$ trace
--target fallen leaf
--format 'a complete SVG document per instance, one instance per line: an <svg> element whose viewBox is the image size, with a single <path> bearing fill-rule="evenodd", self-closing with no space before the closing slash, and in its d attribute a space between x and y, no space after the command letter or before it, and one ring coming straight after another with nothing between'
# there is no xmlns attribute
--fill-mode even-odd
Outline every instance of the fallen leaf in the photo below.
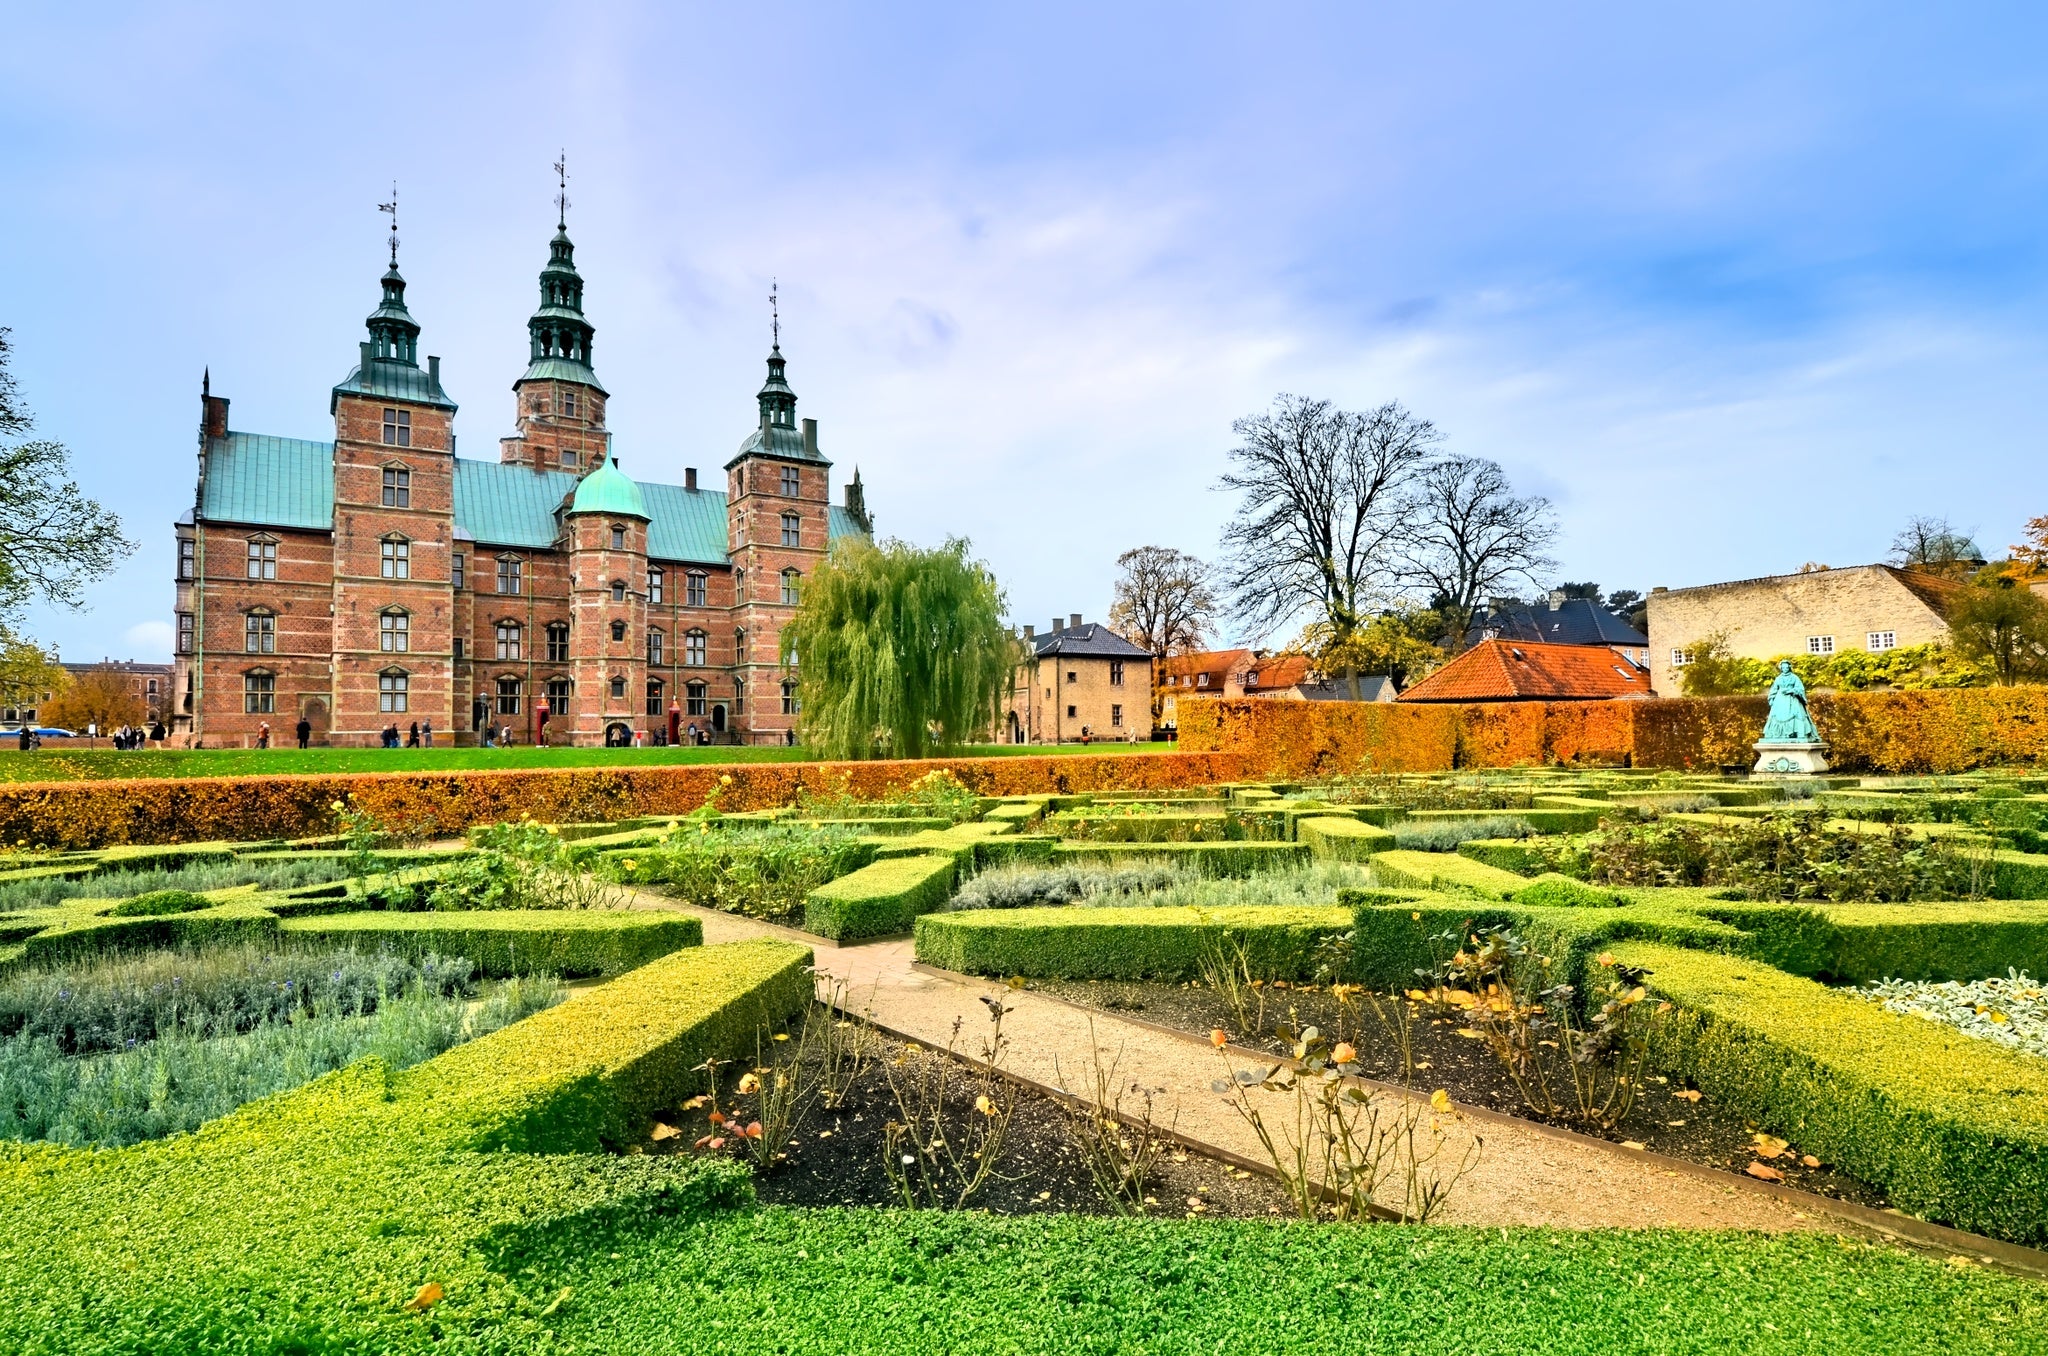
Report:
<svg viewBox="0 0 2048 1356"><path fill-rule="evenodd" d="M1433 1092L1430 1099L1430 1104L1433 1110L1446 1115L1452 1111L1452 1104L1446 1089L1439 1089Z"/></svg>
<svg viewBox="0 0 2048 1356"><path fill-rule="evenodd" d="M445 1294L443 1287L438 1283L429 1281L421 1286L411 1301L404 1306L406 1309L423 1312L440 1302Z"/></svg>
<svg viewBox="0 0 2048 1356"><path fill-rule="evenodd" d="M1484 1039L1484 1033L1470 1028L1462 1027L1455 1029L1454 1034L1460 1037L1471 1039Z"/></svg>
<svg viewBox="0 0 2048 1356"><path fill-rule="evenodd" d="M1761 1159L1775 1159L1785 1154L1789 1146L1786 1140L1757 1131L1753 1136L1753 1152Z"/></svg>
<svg viewBox="0 0 2048 1356"><path fill-rule="evenodd" d="M1687 1123L1684 1119L1668 1120L1665 1124L1669 1127L1682 1127Z"/></svg>
<svg viewBox="0 0 2048 1356"><path fill-rule="evenodd" d="M1212 1029L1210 1037L1213 1046L1220 1049L1228 1043L1228 1036L1221 1027Z"/></svg>
<svg viewBox="0 0 2048 1356"><path fill-rule="evenodd" d="M740 1094L751 1094L759 1091L760 1083L758 1078L754 1073L750 1072L743 1075L737 1084L736 1092Z"/></svg>
<svg viewBox="0 0 2048 1356"><path fill-rule="evenodd" d="M681 1133L677 1128L663 1123L658 1123L653 1127L650 1138L655 1141L660 1141L675 1137Z"/></svg>
<svg viewBox="0 0 2048 1356"><path fill-rule="evenodd" d="M1752 1162L1745 1169L1746 1174L1764 1181L1780 1182L1784 1180L1783 1173L1778 1170L1760 1162Z"/></svg>
<svg viewBox="0 0 2048 1356"><path fill-rule="evenodd" d="M1810 1154L1802 1156L1800 1160L1803 1166L1810 1168L1819 1168L1821 1165L1821 1160Z"/></svg>
<svg viewBox="0 0 2048 1356"><path fill-rule="evenodd" d="M708 1095L699 1095L689 1099L683 1103L681 1109L686 1110L695 1110L705 1105L710 1099Z"/></svg>
<svg viewBox="0 0 2048 1356"><path fill-rule="evenodd" d="M1645 1150L1646 1146L1643 1142L1630 1140L1622 1142L1622 1147L1634 1150L1641 1151Z"/></svg>
<svg viewBox="0 0 2048 1356"><path fill-rule="evenodd" d="M1672 1094L1675 1098L1695 1103L1700 1102L1703 1093L1695 1089L1684 1089L1676 1091Z"/></svg>

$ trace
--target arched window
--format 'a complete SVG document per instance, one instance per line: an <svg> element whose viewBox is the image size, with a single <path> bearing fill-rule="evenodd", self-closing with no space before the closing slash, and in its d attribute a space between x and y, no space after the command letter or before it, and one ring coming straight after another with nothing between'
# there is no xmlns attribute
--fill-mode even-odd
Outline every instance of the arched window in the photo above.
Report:
<svg viewBox="0 0 2048 1356"><path fill-rule="evenodd" d="M746 687L744 679L734 678L734 693L732 705L734 715L745 714L745 701Z"/></svg>
<svg viewBox="0 0 2048 1356"><path fill-rule="evenodd" d="M266 670L251 670L245 674L245 713L256 714L269 714L275 711L275 675Z"/></svg>
<svg viewBox="0 0 2048 1356"><path fill-rule="evenodd" d="M707 605L707 576L702 571L690 571L686 578L686 605L700 607Z"/></svg>
<svg viewBox="0 0 2048 1356"><path fill-rule="evenodd" d="M518 716L521 710L522 684L520 678L507 676L496 679L497 714L504 716Z"/></svg>
<svg viewBox="0 0 2048 1356"><path fill-rule="evenodd" d="M569 712L572 689L571 680L565 677L554 677L546 681L546 696L552 717L565 717Z"/></svg>
<svg viewBox="0 0 2048 1356"><path fill-rule="evenodd" d="M615 524L610 528L611 538L611 550L622 551L626 549L627 541L627 535L625 526ZM622 589L623 584L614 586Z"/></svg>
<svg viewBox="0 0 2048 1356"><path fill-rule="evenodd" d="M648 680L646 691L645 714L651 717L658 717L664 714L664 683L658 679Z"/></svg>
<svg viewBox="0 0 2048 1356"><path fill-rule="evenodd" d="M569 661L570 629L568 623L559 621L546 624L545 631L546 657L549 662L562 663Z"/></svg>
<svg viewBox="0 0 2048 1356"><path fill-rule="evenodd" d="M649 604L663 604L665 578L664 571L658 568L649 568L647 579L647 594Z"/></svg>
<svg viewBox="0 0 2048 1356"><path fill-rule="evenodd" d="M796 605L800 600L801 577L800 572L792 568L783 571L781 575L781 600L784 605Z"/></svg>
<svg viewBox="0 0 2048 1356"><path fill-rule="evenodd" d="M707 636L705 632L693 629L686 634L685 641L684 664L691 666L701 667L707 663Z"/></svg>
<svg viewBox="0 0 2048 1356"><path fill-rule="evenodd" d="M381 576L388 579L406 579L410 577L409 553L409 541L401 535L391 534L381 540Z"/></svg>
<svg viewBox="0 0 2048 1356"><path fill-rule="evenodd" d="M380 615L380 650L387 652L405 652L409 650L409 615L401 609L394 608L386 611Z"/></svg>
<svg viewBox="0 0 2048 1356"><path fill-rule="evenodd" d="M408 508L410 503L410 470L403 465L390 465L382 469L381 504L385 507ZM407 430L408 440L398 445L409 445L409 426Z"/></svg>
<svg viewBox="0 0 2048 1356"><path fill-rule="evenodd" d="M613 602L624 602L626 598L626 585L624 580L614 580L611 584L611 594Z"/></svg>
<svg viewBox="0 0 2048 1356"><path fill-rule="evenodd" d="M251 579L274 580L277 576L277 541L274 537L258 536L249 539L247 547L247 577Z"/></svg>
<svg viewBox="0 0 2048 1356"><path fill-rule="evenodd" d="M610 696L615 699L623 699L626 694L626 680L624 676L614 674L610 680Z"/></svg>
<svg viewBox="0 0 2048 1356"><path fill-rule="evenodd" d="M691 716L703 716L708 714L707 685L699 680L686 684L686 713Z"/></svg>
<svg viewBox="0 0 2048 1356"><path fill-rule="evenodd" d="M403 713L408 710L409 688L409 676L404 670L388 669L379 674L379 710L385 713Z"/></svg>
<svg viewBox="0 0 2048 1356"><path fill-rule="evenodd" d="M623 641L626 637L627 623L623 620L615 620L610 623L611 638L615 642Z"/></svg>
<svg viewBox="0 0 2048 1356"><path fill-rule="evenodd" d="M664 661L665 639L664 634L659 628L648 630L647 637L647 662L651 665L661 665Z"/></svg>
<svg viewBox="0 0 2048 1356"><path fill-rule="evenodd" d="M796 547L801 545L801 522L799 516L793 513L783 513L781 517L781 544L786 547Z"/></svg>
<svg viewBox="0 0 2048 1356"><path fill-rule="evenodd" d="M747 602L746 581L746 570L742 567L734 569L734 579L735 601L741 603Z"/></svg>
<svg viewBox="0 0 2048 1356"><path fill-rule="evenodd" d="M267 609L258 608L247 612L245 622L245 652L250 653L272 653L275 649L275 615Z"/></svg>
<svg viewBox="0 0 2048 1356"><path fill-rule="evenodd" d="M783 714L800 714L800 699L798 695L798 686L796 682L786 680L781 685L781 709Z"/></svg>
<svg viewBox="0 0 2048 1356"><path fill-rule="evenodd" d="M496 624L496 657L501 660L517 660L521 658L522 640L522 627L517 621L501 621Z"/></svg>
<svg viewBox="0 0 2048 1356"><path fill-rule="evenodd" d="M747 662L747 633L744 628L736 629L734 636L735 650L735 664L743 664Z"/></svg>

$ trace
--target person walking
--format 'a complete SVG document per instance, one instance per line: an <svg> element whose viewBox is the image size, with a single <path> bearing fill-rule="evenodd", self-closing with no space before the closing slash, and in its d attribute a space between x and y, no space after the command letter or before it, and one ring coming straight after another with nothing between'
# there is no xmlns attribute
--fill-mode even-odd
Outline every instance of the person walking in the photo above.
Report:
<svg viewBox="0 0 2048 1356"><path fill-rule="evenodd" d="M298 749L304 750L308 748L312 729L310 720L302 715L296 726L295 731Z"/></svg>
<svg viewBox="0 0 2048 1356"><path fill-rule="evenodd" d="M415 721L410 723L406 744L408 748L420 748L420 724Z"/></svg>
<svg viewBox="0 0 2048 1356"><path fill-rule="evenodd" d="M433 728L430 719L421 723L420 728L420 737L421 747L428 748L433 747Z"/></svg>
<svg viewBox="0 0 2048 1356"><path fill-rule="evenodd" d="M269 748L270 732L269 722L259 722L256 746L259 750Z"/></svg>

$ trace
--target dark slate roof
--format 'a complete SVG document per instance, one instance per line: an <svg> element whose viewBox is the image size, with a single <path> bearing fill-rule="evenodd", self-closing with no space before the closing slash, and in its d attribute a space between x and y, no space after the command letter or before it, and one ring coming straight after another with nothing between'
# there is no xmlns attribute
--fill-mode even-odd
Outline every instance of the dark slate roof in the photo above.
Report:
<svg viewBox="0 0 2048 1356"><path fill-rule="evenodd" d="M1350 681L1346 679L1333 679L1319 682L1304 682L1297 689L1305 699L1312 701L1352 701ZM1368 702L1377 702L1395 699L1391 687L1391 678L1387 675L1358 675L1357 679L1359 696L1357 700Z"/></svg>
<svg viewBox="0 0 2048 1356"><path fill-rule="evenodd" d="M332 530L333 445L329 443L232 432L209 449L207 481L201 516L210 521L274 527ZM540 550L553 548L558 534L557 511L575 490L580 477L574 472L534 469L521 465L456 458L454 462L454 530L482 545ZM728 563L726 495L722 492L637 481L649 518L649 556L656 559L723 566ZM833 504L828 511L828 539L865 535L845 507Z"/></svg>
<svg viewBox="0 0 2048 1356"><path fill-rule="evenodd" d="M440 407L453 412L457 407L430 371L412 364L384 359L372 359L368 365L369 373L366 379L363 366L359 364L333 390L330 406L331 413L341 394L349 394L391 398Z"/></svg>
<svg viewBox="0 0 2048 1356"><path fill-rule="evenodd" d="M727 470L748 455L761 455L808 464L830 466L831 462L820 454L807 452L800 429L777 425L763 424L758 426L743 440L735 454L725 465Z"/></svg>
<svg viewBox="0 0 2048 1356"><path fill-rule="evenodd" d="M1078 628L1068 627L1034 636L1035 654L1041 658L1055 656L1151 659L1150 652L1132 643L1106 626L1098 624L1084 624Z"/></svg>
<svg viewBox="0 0 2048 1356"><path fill-rule="evenodd" d="M333 502L333 450L332 443L231 432L208 447L206 476L200 514L209 521L287 528L331 530Z"/></svg>
<svg viewBox="0 0 2048 1356"><path fill-rule="evenodd" d="M1468 647L1490 638L1555 644L1648 646L1648 638L1624 619L1586 599L1567 599L1555 607L1545 605L1480 615L1467 634Z"/></svg>

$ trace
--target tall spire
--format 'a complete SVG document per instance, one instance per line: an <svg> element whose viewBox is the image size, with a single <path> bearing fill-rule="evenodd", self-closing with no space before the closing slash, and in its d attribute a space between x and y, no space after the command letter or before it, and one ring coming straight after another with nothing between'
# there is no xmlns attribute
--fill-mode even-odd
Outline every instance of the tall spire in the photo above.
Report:
<svg viewBox="0 0 2048 1356"><path fill-rule="evenodd" d="M529 320L530 366L520 380L569 380L604 392L592 366L594 328L583 313L583 283L573 258L574 247L566 231L566 177L566 151L553 165L559 182L554 201L558 209L558 228L550 243L549 261L539 275L540 304Z"/></svg>
<svg viewBox="0 0 2048 1356"><path fill-rule="evenodd" d="M366 322L371 338L370 355L376 359L417 367L417 341L420 329L407 310L404 299L405 283L396 263L399 239L397 228L398 191L394 180L391 201L378 204L378 210L390 217L389 247L391 263L381 280L382 297L379 305Z"/></svg>
<svg viewBox="0 0 2048 1356"><path fill-rule="evenodd" d="M785 376L785 361L779 349L779 290L777 282L771 278L771 352L767 359L768 377L758 396L761 424L764 429L794 428L796 397Z"/></svg>
<svg viewBox="0 0 2048 1356"><path fill-rule="evenodd" d="M394 179L390 202L379 204L379 210L387 214L390 219L389 247L390 251L390 266L394 271L397 266L397 255L399 240L397 231L398 189Z"/></svg>

